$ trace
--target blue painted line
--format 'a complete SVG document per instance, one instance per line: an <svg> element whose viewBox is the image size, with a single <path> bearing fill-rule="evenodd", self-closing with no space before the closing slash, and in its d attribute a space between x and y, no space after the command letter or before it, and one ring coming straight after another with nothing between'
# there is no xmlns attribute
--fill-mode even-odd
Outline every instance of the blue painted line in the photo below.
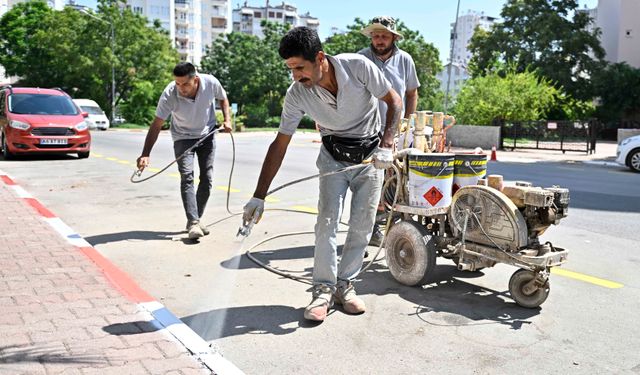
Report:
<svg viewBox="0 0 640 375"><path fill-rule="evenodd" d="M166 327L176 324L185 324L166 308L164 307L160 309L151 312L154 317L163 325Z"/></svg>

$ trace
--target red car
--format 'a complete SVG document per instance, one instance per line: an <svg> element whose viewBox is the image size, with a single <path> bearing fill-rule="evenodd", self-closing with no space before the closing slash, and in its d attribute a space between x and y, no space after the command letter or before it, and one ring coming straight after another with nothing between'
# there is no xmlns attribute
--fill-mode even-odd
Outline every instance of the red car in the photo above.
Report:
<svg viewBox="0 0 640 375"><path fill-rule="evenodd" d="M5 86L0 89L0 146L5 160L17 154L48 153L77 153L79 158L88 158L90 154L91 137L88 125L85 121L87 114L80 111L68 94L59 89L52 89L30 88Z"/></svg>

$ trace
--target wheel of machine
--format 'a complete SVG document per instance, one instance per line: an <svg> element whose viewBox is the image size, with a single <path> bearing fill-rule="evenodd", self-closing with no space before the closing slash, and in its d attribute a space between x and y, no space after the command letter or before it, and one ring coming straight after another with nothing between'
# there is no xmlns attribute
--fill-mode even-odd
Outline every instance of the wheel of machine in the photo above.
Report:
<svg viewBox="0 0 640 375"><path fill-rule="evenodd" d="M523 287L528 283L535 278L535 273L524 269L518 269L511 277L509 283L509 291L512 297L518 305L528 308L535 308L541 305L547 298L550 291L550 287L548 281L543 287L539 288L531 294L527 295L523 290Z"/></svg>
<svg viewBox="0 0 640 375"><path fill-rule="evenodd" d="M635 172L640 173L640 148L638 148L633 150L628 154L626 163L627 165L631 170Z"/></svg>
<svg viewBox="0 0 640 375"><path fill-rule="evenodd" d="M426 283L435 270L436 262L436 250L434 242L423 227L416 223L411 221L402 221L391 227L385 241L386 257L387 262L390 272L395 279L402 284L410 286L419 285Z"/></svg>

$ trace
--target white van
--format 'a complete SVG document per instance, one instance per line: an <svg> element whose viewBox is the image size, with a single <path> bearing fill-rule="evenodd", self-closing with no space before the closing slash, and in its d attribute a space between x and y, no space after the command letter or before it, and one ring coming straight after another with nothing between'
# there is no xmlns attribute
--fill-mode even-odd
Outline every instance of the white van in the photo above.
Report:
<svg viewBox="0 0 640 375"><path fill-rule="evenodd" d="M106 130L109 128L110 124L109 120L102 109L100 107L95 101L88 99L73 99L76 105L80 108L82 112L87 112L89 116L85 119L88 123L90 128L97 128L102 130Z"/></svg>

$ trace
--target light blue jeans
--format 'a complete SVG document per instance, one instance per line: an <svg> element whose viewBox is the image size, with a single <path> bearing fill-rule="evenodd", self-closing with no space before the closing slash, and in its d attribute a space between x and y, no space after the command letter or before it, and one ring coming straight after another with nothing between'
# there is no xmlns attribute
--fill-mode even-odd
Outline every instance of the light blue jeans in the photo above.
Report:
<svg viewBox="0 0 640 375"><path fill-rule="evenodd" d="M362 266L365 250L371 236L383 180L383 171L375 169L372 164L363 168L319 178L319 197L317 222L315 226L315 245L313 279L314 285L325 285L331 287L334 292L338 284L345 284L356 277ZM338 265L337 252L337 241L336 236L348 188L352 193L349 227L341 258ZM316 164L321 174L352 165L352 163L336 161L322 145Z"/></svg>

